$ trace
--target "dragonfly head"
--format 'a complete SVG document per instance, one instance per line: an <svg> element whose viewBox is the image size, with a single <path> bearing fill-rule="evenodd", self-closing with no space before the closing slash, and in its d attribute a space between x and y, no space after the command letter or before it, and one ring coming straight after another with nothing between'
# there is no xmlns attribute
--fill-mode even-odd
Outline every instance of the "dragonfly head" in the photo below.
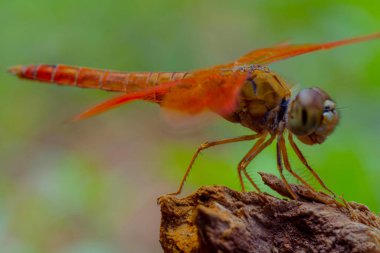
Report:
<svg viewBox="0 0 380 253"><path fill-rule="evenodd" d="M308 89L303 89L290 101L287 112L286 123L287 129L292 133L297 136L300 141L306 144L310 145L323 143L328 136L332 133L339 121L339 117L335 103L326 92L318 88L310 88Z"/></svg>

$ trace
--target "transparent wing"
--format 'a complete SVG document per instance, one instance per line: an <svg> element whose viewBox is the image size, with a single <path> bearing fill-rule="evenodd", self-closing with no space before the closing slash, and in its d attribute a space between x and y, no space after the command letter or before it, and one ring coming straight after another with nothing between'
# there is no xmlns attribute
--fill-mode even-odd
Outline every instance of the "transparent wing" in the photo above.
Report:
<svg viewBox="0 0 380 253"><path fill-rule="evenodd" d="M224 67L229 66L251 64L261 64L266 65L275 62L279 61L299 55L321 50L325 50L345 45L357 43L369 40L376 39L380 38L380 33L375 33L375 34L347 39L331 42L316 44L306 44L294 45L285 43L277 45L272 47L259 49L252 51L247 54L243 56L233 63L222 66Z"/></svg>
<svg viewBox="0 0 380 253"><path fill-rule="evenodd" d="M217 69L211 69L209 70L203 70L192 73L190 77L175 81L162 84L145 90L140 92L125 94L110 99L93 107L73 118L73 120L79 120L87 118L114 108L126 103L137 100L144 100L158 103L165 108L189 114L197 114L207 110L211 110L223 114L227 114L234 110L237 103L238 95L241 87L244 83L246 79L246 74L242 73L235 73L231 72L228 74Z"/></svg>
<svg viewBox="0 0 380 253"><path fill-rule="evenodd" d="M138 100L145 100L153 102L158 102L158 99L163 96L173 87L178 84L178 80L173 82L170 82L159 85L145 90L140 92L130 93L125 94L112 98L92 107L80 114L76 116L71 120L75 121L85 119L107 111L127 103Z"/></svg>
<svg viewBox="0 0 380 253"><path fill-rule="evenodd" d="M376 33L370 35L331 42L326 43L293 45L285 43L280 44L273 47L255 50L243 56L236 61L229 64L219 65L207 70L202 70L192 73L189 77L172 82L164 83L155 87L139 92L122 95L104 102L88 110L74 118L74 120L84 119L134 100L146 100L159 103L166 108L190 114L196 114L208 109L223 114L227 114L233 110L237 103L238 94L247 77L246 73L226 71L227 69L237 65L254 64L268 64L296 56L320 50L325 50L345 45L352 44L374 39L380 38L380 33Z"/></svg>
<svg viewBox="0 0 380 253"><path fill-rule="evenodd" d="M202 70L195 73L190 77L182 80L181 84L172 88L164 98L162 102L162 107L190 114L197 114L206 110L210 110L223 115L227 114L233 111L237 103L239 92L247 77L247 73L231 72L228 73L215 69L209 70Z"/></svg>

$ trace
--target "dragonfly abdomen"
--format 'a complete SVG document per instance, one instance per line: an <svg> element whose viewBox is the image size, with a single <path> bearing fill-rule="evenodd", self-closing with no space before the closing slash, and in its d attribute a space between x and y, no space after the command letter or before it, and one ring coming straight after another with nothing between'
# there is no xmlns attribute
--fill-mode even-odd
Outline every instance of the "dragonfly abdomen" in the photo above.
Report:
<svg viewBox="0 0 380 253"><path fill-rule="evenodd" d="M47 83L54 83L60 85L87 88L101 89L103 90L121 92L134 92L143 90L147 88L166 82L184 79L188 74L188 72L122 72L96 69L63 65L52 65L42 64L40 65L18 66L10 68L9 71L21 78L39 81Z"/></svg>

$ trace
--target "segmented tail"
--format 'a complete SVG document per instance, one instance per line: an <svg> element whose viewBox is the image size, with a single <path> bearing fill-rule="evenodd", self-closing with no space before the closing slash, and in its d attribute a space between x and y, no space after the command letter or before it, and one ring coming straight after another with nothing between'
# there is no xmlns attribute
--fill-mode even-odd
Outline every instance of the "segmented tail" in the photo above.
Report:
<svg viewBox="0 0 380 253"><path fill-rule="evenodd" d="M83 67L78 67L62 65L52 65L42 64L40 65L18 66L9 68L8 71L13 74L21 78L33 80L48 83L54 83L58 85L71 86L85 88L99 89L109 91L124 92L128 93L141 91L148 88L156 86L162 83L179 80L181 80L190 74L187 72L119 72L115 71L94 69Z"/></svg>

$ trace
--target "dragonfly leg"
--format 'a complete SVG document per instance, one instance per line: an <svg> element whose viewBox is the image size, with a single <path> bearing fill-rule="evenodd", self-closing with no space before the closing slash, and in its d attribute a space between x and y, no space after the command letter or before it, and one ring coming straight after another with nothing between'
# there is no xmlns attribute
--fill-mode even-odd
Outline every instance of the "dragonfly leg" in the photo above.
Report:
<svg viewBox="0 0 380 253"><path fill-rule="evenodd" d="M278 134L277 145L277 150L276 148L277 156L277 167L280 173L282 179L288 191L294 200L297 200L298 198L297 196L291 188L288 182L283 173L283 164L282 162L283 158L281 152L281 139L283 139L283 135L282 132L279 136Z"/></svg>
<svg viewBox="0 0 380 253"><path fill-rule="evenodd" d="M291 145L296 154L300 160L303 164L312 174L323 188L332 194L334 197L335 198L336 196L334 192L328 188L315 171L311 168L306 159L294 141L293 136L291 133L289 133L288 138Z"/></svg>
<svg viewBox="0 0 380 253"><path fill-rule="evenodd" d="M249 135L232 138L221 140L209 142L206 142L200 145L194 154L186 171L182 179L179 187L177 191L177 192L172 193L168 195L176 195L180 194L183 188L185 182L187 178L196 159L200 153L201 151L214 146L231 143L243 141L253 140L263 135L259 133L260 134Z"/></svg>
<svg viewBox="0 0 380 253"><path fill-rule="evenodd" d="M285 166L285 169L289 172L297 179L306 187L310 190L314 192L315 192L315 189L311 186L300 176L295 172L292 169L290 164L288 155L285 142L283 135L281 135L281 136L278 141L278 142L280 146L282 158Z"/></svg>
<svg viewBox="0 0 380 253"><path fill-rule="evenodd" d="M244 192L245 191L244 182L243 183L241 172L242 174L242 171L249 181L255 188L258 192L261 192L257 185L249 175L246 170L247 167L252 160L263 150L272 143L276 135L272 135L269 139L265 141L267 134L265 134L259 139L251 149L240 162L238 166L238 171L240 183L242 187L242 191Z"/></svg>
<svg viewBox="0 0 380 253"><path fill-rule="evenodd" d="M262 145L266 138L266 134L262 136L248 152L240 162L238 166L238 171L239 181L241 185L242 189L242 192L245 192L245 188L243 180L242 173L243 172L252 185L253 185L258 192L260 192L260 190L256 184L246 171L246 167L247 167L249 163L248 158L251 154L257 153L261 145Z"/></svg>

